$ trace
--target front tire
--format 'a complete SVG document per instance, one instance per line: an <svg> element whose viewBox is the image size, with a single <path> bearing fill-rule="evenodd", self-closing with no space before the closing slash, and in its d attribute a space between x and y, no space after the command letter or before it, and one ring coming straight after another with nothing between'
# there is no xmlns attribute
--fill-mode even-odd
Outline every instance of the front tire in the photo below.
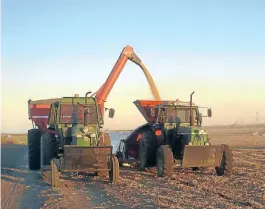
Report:
<svg viewBox="0 0 265 209"><path fill-rule="evenodd" d="M111 166L111 170L109 172L109 179L111 183L116 184L119 182L120 174L119 164L118 160L116 156L112 156L112 162L110 166Z"/></svg>
<svg viewBox="0 0 265 209"><path fill-rule="evenodd" d="M228 145L224 145L223 143L223 147L224 147L222 159L221 166L215 168L217 176L226 176L230 177L232 175L233 163L232 165L233 157L232 152Z"/></svg>
<svg viewBox="0 0 265 209"><path fill-rule="evenodd" d="M59 180L59 173L57 167L55 163L55 162L54 158L53 161L52 159L50 163L51 165L51 183L52 187L58 187L60 183Z"/></svg>
<svg viewBox="0 0 265 209"><path fill-rule="evenodd" d="M173 169L174 159L173 154L168 145L163 145L159 147L157 151L157 176L160 177L166 176L170 178L171 178L173 173Z"/></svg>
<svg viewBox="0 0 265 209"><path fill-rule="evenodd" d="M28 132L27 141L28 139L28 162L29 170L39 170L40 168L40 145L41 133L39 129L30 129Z"/></svg>

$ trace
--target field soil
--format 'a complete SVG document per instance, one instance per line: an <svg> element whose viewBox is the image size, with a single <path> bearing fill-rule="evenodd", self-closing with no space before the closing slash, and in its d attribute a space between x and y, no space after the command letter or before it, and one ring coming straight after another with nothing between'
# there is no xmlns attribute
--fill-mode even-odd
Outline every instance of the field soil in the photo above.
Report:
<svg viewBox="0 0 265 209"><path fill-rule="evenodd" d="M65 176L61 181L61 188L52 188L46 181L42 179L39 172L29 171L27 165L27 156L26 135L14 135L7 137L2 137L1 150L1 209L33 209L37 208L46 209L62 209L67 208L72 209L76 208L80 209L95 208L265 208L265 136L258 135L250 136L255 131L255 127L207 127L206 130L210 135L212 144L217 144L226 143L233 147L234 163L234 169L232 178L216 176L213 168L202 169L197 171L178 169L174 169L174 174L172 179L160 178L152 171L146 172L140 172L135 168L121 168L121 176L119 185L112 185L108 183L108 179L84 175Z"/></svg>

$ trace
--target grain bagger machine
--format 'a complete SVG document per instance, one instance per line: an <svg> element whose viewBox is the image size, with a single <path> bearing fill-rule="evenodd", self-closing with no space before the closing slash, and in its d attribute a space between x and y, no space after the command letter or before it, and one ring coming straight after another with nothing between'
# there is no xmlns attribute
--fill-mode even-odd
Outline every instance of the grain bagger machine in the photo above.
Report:
<svg viewBox="0 0 265 209"><path fill-rule="evenodd" d="M137 100L134 103L146 120L147 123L137 128L126 138L121 140L117 150L116 155L118 157L120 166L126 163L139 163L140 170L143 171L147 168L156 167L158 177L164 176L171 177L173 172L173 167L190 168L196 171L200 167L215 167L216 174L221 176L223 175L230 176L232 172L232 153L230 149L227 145L211 145L208 134L202 129L202 117L212 117L212 110L207 108L207 115L203 116L199 110L201 109L192 102L192 98L193 92L190 97L190 102L175 101Z"/></svg>
<svg viewBox="0 0 265 209"><path fill-rule="evenodd" d="M111 108L105 108L104 104L109 94L125 65L128 60L130 60L138 65L142 69L146 76L152 91L153 95L156 100L160 100L159 94L152 78L145 66L134 52L132 47L128 46L123 49L120 55L105 83L101 87L101 88L92 95L90 91L83 97L76 95L73 97L65 97L53 99L39 100L36 101L28 100L28 108L29 118L33 124L33 129L28 130L28 164L30 170L39 170L44 171L48 170L52 186L58 186L60 173L65 172L91 172L99 175L108 176L111 182L116 183L119 181L119 165L117 157L112 154L112 148L110 138L107 132L103 130L104 120L104 112L108 110L110 118L113 118L115 111Z"/></svg>

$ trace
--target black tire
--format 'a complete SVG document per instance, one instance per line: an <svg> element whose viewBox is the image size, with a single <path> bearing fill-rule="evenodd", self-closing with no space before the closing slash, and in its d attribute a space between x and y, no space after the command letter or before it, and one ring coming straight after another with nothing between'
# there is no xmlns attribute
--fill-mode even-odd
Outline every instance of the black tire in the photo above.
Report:
<svg viewBox="0 0 265 209"><path fill-rule="evenodd" d="M116 156L112 156L112 164L109 166L111 166L111 170L109 172L109 179L111 183L116 184L119 182L120 174L119 164L118 160Z"/></svg>
<svg viewBox="0 0 265 209"><path fill-rule="evenodd" d="M157 143L157 142L155 134L152 131L142 132L142 138L140 139L139 148L139 153L140 167L140 171L144 171L146 167L153 166L157 165L156 164L156 153L157 147L156 149Z"/></svg>
<svg viewBox="0 0 265 209"><path fill-rule="evenodd" d="M221 166L215 168L217 176L228 176L228 177L232 175L233 163L232 165L233 160L233 156L232 151L229 147L228 145L224 145L223 143L223 147L224 149L222 159Z"/></svg>
<svg viewBox="0 0 265 209"><path fill-rule="evenodd" d="M123 160L120 158L118 159L119 163L119 167L123 167Z"/></svg>
<svg viewBox="0 0 265 209"><path fill-rule="evenodd" d="M140 141L139 146L139 155L140 167L140 171L144 171L147 163L147 159L148 153L147 146L145 144L145 140L144 142L143 137Z"/></svg>
<svg viewBox="0 0 265 209"><path fill-rule="evenodd" d="M51 165L51 160L55 157L56 151L57 146L56 143L54 136L47 132L45 133L43 133L41 137L41 144L42 160L43 166Z"/></svg>
<svg viewBox="0 0 265 209"><path fill-rule="evenodd" d="M185 147L183 147L182 138L184 136L177 134L176 129L171 129L169 130L168 130L166 134L167 136L168 146L169 144L172 149L173 154L174 158L178 159L182 159L183 157L182 149Z"/></svg>
<svg viewBox="0 0 265 209"><path fill-rule="evenodd" d="M30 129L29 131L28 129L28 134L27 138L28 142L28 162L29 170L39 170L40 168L40 143L41 133L39 129Z"/></svg>
<svg viewBox="0 0 265 209"><path fill-rule="evenodd" d="M123 167L123 156L122 152L118 151L116 154L117 159L118 158L120 168L121 167Z"/></svg>
<svg viewBox="0 0 265 209"><path fill-rule="evenodd" d="M174 161L173 154L168 145L163 145L159 147L157 151L157 159L156 157L157 165L157 176L160 177L166 176L167 177L171 178L173 173L173 169Z"/></svg>

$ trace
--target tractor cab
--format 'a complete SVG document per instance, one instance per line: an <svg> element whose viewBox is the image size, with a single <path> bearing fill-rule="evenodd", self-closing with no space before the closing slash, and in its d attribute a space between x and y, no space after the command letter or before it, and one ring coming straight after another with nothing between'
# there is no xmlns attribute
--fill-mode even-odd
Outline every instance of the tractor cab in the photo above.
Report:
<svg viewBox="0 0 265 209"><path fill-rule="evenodd" d="M160 123L164 124L164 128L167 129L178 126L189 126L190 124L190 110L189 106L178 105L172 104L166 104L164 105L159 105L154 108L155 109L155 113L156 123ZM197 126L201 126L201 123L198 122L201 121L201 116L199 112L198 107L194 107L192 108L193 114L192 119L193 121L197 121Z"/></svg>
<svg viewBox="0 0 265 209"><path fill-rule="evenodd" d="M101 133L101 129L103 125L103 117L99 114L98 106L94 97L80 97L76 94L75 97L63 97L58 101L51 104L48 122L49 126L54 126L58 134L59 140L65 145L93 146L98 146L99 140ZM114 109L109 109L109 117L114 117Z"/></svg>
<svg viewBox="0 0 265 209"><path fill-rule="evenodd" d="M167 141L173 141L169 139L174 136L180 139L181 138L183 146L186 145L208 145L209 141L207 133L205 133L201 127L202 125L202 118L207 116L203 116L200 112L198 106L192 105L188 105L175 103L173 104L165 104L159 105L155 107L155 120L154 127L158 127L161 131L164 130L164 135L167 136ZM208 117L211 117L211 110L209 107L208 112ZM177 132L174 135L173 132ZM155 124L160 124L159 126Z"/></svg>

